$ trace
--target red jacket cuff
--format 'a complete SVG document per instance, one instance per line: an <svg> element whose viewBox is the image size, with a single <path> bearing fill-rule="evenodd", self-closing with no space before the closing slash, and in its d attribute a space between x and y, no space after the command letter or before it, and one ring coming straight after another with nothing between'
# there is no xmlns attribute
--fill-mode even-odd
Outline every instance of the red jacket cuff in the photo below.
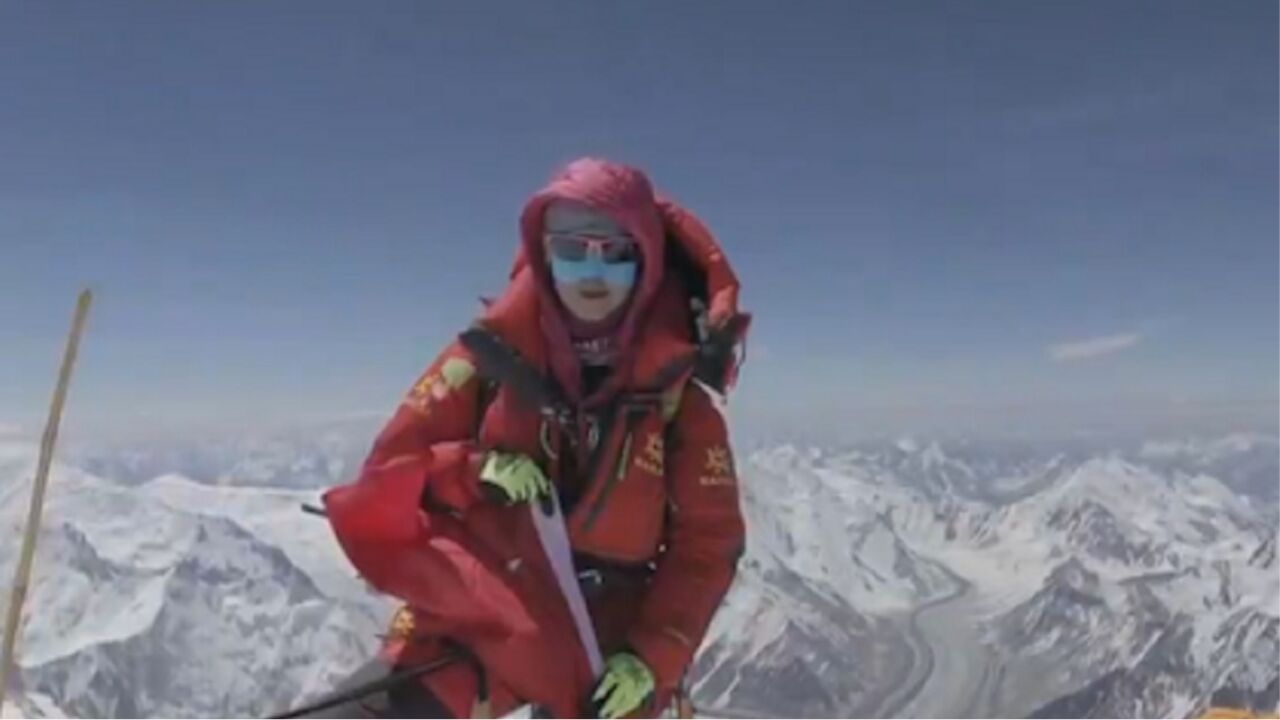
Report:
<svg viewBox="0 0 1280 720"><path fill-rule="evenodd" d="M654 674L656 686L660 689L670 689L678 686L697 649L692 642L676 629L667 627L654 631L643 629L634 630L628 637L628 643L633 650L649 667Z"/></svg>
<svg viewBox="0 0 1280 720"><path fill-rule="evenodd" d="M484 457L483 453L476 450L474 444L468 441L442 442L431 447L434 458L428 473L427 490L431 497L445 505L460 512L465 512L476 502L480 501L479 478Z"/></svg>

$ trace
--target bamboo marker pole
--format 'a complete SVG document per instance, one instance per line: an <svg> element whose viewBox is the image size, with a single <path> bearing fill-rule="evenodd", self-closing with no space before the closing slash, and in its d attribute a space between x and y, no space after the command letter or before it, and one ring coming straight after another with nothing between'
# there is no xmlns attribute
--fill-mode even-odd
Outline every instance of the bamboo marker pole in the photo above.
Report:
<svg viewBox="0 0 1280 720"><path fill-rule="evenodd" d="M16 668L15 650L22 608L28 588L34 556L35 545L42 513L44 497L63 408L82 333L92 299L92 292L86 289L80 293L41 444L37 470L33 486L31 504L7 615L3 645L3 654L0 658L0 711L2 713L11 670Z"/></svg>

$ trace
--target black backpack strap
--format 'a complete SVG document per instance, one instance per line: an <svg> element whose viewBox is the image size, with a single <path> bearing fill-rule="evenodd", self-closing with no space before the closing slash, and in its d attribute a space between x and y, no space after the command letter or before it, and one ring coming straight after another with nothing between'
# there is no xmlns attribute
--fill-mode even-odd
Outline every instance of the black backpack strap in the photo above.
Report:
<svg viewBox="0 0 1280 720"><path fill-rule="evenodd" d="M473 430L473 436L478 439L481 431L487 410L497 395L500 385L496 380L481 375L478 376L479 384L477 390L475 420Z"/></svg>
<svg viewBox="0 0 1280 720"><path fill-rule="evenodd" d="M725 395L735 379L738 364L737 347L743 341L750 322L750 314L737 313L713 326L709 325L708 313L709 293L705 271L695 262L676 237L668 237L664 259L666 272L677 278L689 299L690 321L689 333L695 340L699 351L695 366L694 377L720 394Z"/></svg>
<svg viewBox="0 0 1280 720"><path fill-rule="evenodd" d="M493 383L509 387L520 401L541 412L564 416L568 410L564 394L554 379L540 372L513 348L491 331L480 326L474 326L459 335L459 341L474 357L479 375Z"/></svg>
<svg viewBox="0 0 1280 720"><path fill-rule="evenodd" d="M735 314L720 326L709 329L698 345L699 353L693 376L722 395L726 393L734 378L739 360L736 350L744 337L751 318L745 314Z"/></svg>

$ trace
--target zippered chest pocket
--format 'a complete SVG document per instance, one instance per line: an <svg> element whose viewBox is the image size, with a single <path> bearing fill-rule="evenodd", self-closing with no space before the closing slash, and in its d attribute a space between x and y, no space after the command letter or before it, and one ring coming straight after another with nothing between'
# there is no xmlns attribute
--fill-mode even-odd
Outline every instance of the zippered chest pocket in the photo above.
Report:
<svg viewBox="0 0 1280 720"><path fill-rule="evenodd" d="M570 519L571 537L577 550L607 559L625 562L643 562L652 558L661 543L666 501L664 426L660 413L647 411L638 421L627 418L618 423L621 427L609 439L608 454L598 468L585 502L577 508Z"/></svg>

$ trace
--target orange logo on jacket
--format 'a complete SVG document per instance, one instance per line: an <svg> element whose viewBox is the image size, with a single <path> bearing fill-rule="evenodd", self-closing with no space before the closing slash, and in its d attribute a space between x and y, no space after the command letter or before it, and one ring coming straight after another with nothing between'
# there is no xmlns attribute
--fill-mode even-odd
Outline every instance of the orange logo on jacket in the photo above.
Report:
<svg viewBox="0 0 1280 720"><path fill-rule="evenodd" d="M469 361L459 358L448 358L438 370L430 370L417 381L405 399L405 403L422 413L428 413L432 403L445 400L451 392L462 388L475 373L475 368Z"/></svg>
<svg viewBox="0 0 1280 720"><path fill-rule="evenodd" d="M665 451L663 437L657 433L650 433L646 440L646 445L642 453L636 457L635 465L652 474L659 476L664 475L664 463Z"/></svg>
<svg viewBox="0 0 1280 720"><path fill-rule="evenodd" d="M429 374L422 377L411 389L404 399L405 404L421 413L426 414L429 412L429 401L431 388L435 382L435 377Z"/></svg>
<svg viewBox="0 0 1280 720"><path fill-rule="evenodd" d="M735 485L731 457L727 448L723 446L714 446L706 450L706 461L704 467L704 473L699 479L701 486Z"/></svg>

